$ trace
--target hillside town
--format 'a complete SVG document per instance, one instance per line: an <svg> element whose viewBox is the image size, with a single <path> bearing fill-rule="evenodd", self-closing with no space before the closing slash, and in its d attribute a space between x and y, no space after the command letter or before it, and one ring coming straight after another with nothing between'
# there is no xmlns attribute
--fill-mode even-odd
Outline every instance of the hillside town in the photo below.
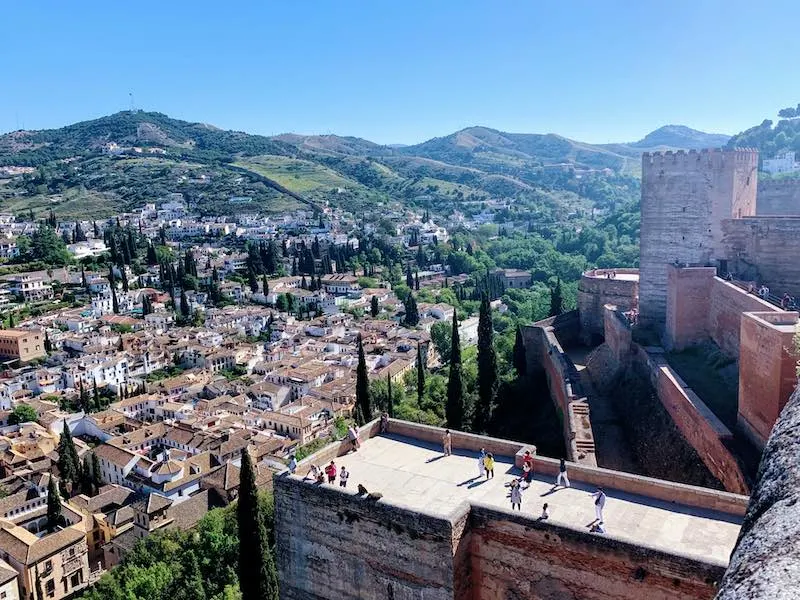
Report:
<svg viewBox="0 0 800 600"><path fill-rule="evenodd" d="M0 569L2 598L29 598L40 585L48 598L70 598L124 558L138 540L164 527L190 528L212 507L225 506L237 497L241 457L246 451L256 466L259 488L271 489L273 473L284 469L289 457L304 454L342 433L353 419L359 348L363 351L370 378L398 384L420 363L432 368L440 361L429 332L434 324L453 320L452 305L420 302L412 308L400 301L378 269L352 261L359 245L354 217L335 211L299 211L277 219L245 215L210 219L191 214L180 197L171 197L108 221L48 221L73 259L68 266L1 276L0 293L7 326L0 330L0 448L0 490ZM449 232L426 216L399 214L390 218L397 230L380 235L387 247L404 247L412 256L418 247L447 242ZM16 257L20 240L36 234L41 225L2 214L0 224L4 257ZM450 286L446 267L426 261L406 268L409 288ZM467 318L459 326L464 345L475 344L478 318ZM54 489L60 505L61 526L49 527ZM530 274L508 270L508 286L518 285Z"/></svg>

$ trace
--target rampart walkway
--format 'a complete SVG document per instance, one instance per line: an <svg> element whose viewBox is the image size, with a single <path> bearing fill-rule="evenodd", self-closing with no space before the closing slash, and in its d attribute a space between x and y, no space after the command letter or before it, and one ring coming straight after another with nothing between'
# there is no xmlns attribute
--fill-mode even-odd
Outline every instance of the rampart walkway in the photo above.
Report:
<svg viewBox="0 0 800 600"><path fill-rule="evenodd" d="M506 508L510 507L508 482L520 474L511 456L496 456L495 478L487 481L478 478L477 454L458 450L450 457L443 457L440 447L414 439L395 435L383 435L364 441L360 451L335 458L337 466L345 465L351 474L347 488L355 490L360 483L370 492L380 492L388 502L415 510L421 509L446 515L464 500L481 502ZM607 488L608 499L604 515L607 534L633 543L673 553L726 564L740 529L741 518L721 512L691 507ZM595 518L591 493L595 488L573 480L571 488L554 490L551 477L537 477L523 493L522 513L539 516L544 502L549 503L552 522L578 528L588 528ZM298 475L305 475L306 464Z"/></svg>

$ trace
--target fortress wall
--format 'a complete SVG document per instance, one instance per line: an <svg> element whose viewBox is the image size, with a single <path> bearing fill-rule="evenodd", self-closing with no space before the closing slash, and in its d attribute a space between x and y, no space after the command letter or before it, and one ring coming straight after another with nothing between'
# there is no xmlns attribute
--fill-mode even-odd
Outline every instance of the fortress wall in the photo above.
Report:
<svg viewBox="0 0 800 600"><path fill-rule="evenodd" d="M747 495L749 491L745 477L737 461L724 442L732 440L733 436L730 431L668 364L661 353L650 353L637 346L636 361L649 371L652 383L662 404L667 410L686 441L695 449L703 462L709 470L723 485L726 490L733 493Z"/></svg>
<svg viewBox="0 0 800 600"><path fill-rule="evenodd" d="M702 342L708 337L708 317L711 298L711 286L717 270L712 267L679 268L673 265L668 265L667 306L665 333L665 344L668 349L680 351L688 346Z"/></svg>
<svg viewBox="0 0 800 600"><path fill-rule="evenodd" d="M313 454L298 462L298 466L297 471L304 474L312 464L323 465L334 459L347 453L352 447L351 443L346 437L345 439L329 444ZM377 418L359 428L359 439L363 441L372 437L378 434L380 430L380 419Z"/></svg>
<svg viewBox="0 0 800 600"><path fill-rule="evenodd" d="M530 333L529 339L533 346L526 345L526 356L535 356L539 362L532 366L545 372L551 397L563 422L568 458L573 461L596 465L593 434L590 421L588 404L581 388L577 370L571 360L563 350L560 340L568 339L572 342L577 340L580 328L577 310L538 322L532 327L537 331Z"/></svg>
<svg viewBox="0 0 800 600"><path fill-rule="evenodd" d="M613 372L626 368L630 361L632 337L632 332L631 327L628 321L619 311L618 307L608 304L604 306L604 329L605 343L610 350L614 360L614 364L608 365Z"/></svg>
<svg viewBox="0 0 800 600"><path fill-rule="evenodd" d="M790 354L798 322L798 313L792 312L746 313L741 320L741 347L739 369L739 395L738 424L758 447L763 447L775 422L797 384L797 358Z"/></svg>
<svg viewBox="0 0 800 600"><path fill-rule="evenodd" d="M583 273L578 288L578 308L580 316L582 334L602 335L604 331L604 324L603 307L607 304L614 304L622 311L628 311L638 306L638 292L639 284L638 279L608 279L605 275L611 269L598 269ZM638 274L638 269L615 269L616 275L631 274Z"/></svg>
<svg viewBox="0 0 800 600"><path fill-rule="evenodd" d="M783 179L773 181L760 181L758 185L756 213L757 216L800 216L800 179Z"/></svg>
<svg viewBox="0 0 800 600"><path fill-rule="evenodd" d="M800 297L800 262L797 258L800 254L800 217L755 217L743 219L727 219L722 222L725 257L728 261L729 269L740 275L738 279L753 280L768 285L772 294L779 296L787 292L796 297Z"/></svg>
<svg viewBox="0 0 800 600"><path fill-rule="evenodd" d="M724 574L724 565L696 560L665 553L656 549L632 545L607 534L599 535L545 521L535 520L510 511L473 503L470 517L474 600L500 600L530 598L579 598L589 600L636 599L647 598L651 600L711 599L715 592L715 584Z"/></svg>
<svg viewBox="0 0 800 600"><path fill-rule="evenodd" d="M723 233L720 224L723 219L737 218L755 214L758 152L751 150L723 151L644 153L642 157L642 178L639 299L640 317L643 323L662 327L666 314L667 274L666 265L676 261L693 265L711 265L722 253Z"/></svg>
<svg viewBox="0 0 800 600"><path fill-rule="evenodd" d="M722 351L729 356L738 360L740 352L740 337L742 314L746 312L779 312L780 309L733 284L714 276L712 282L710 296L710 304L708 314L708 334Z"/></svg>
<svg viewBox="0 0 800 600"><path fill-rule="evenodd" d="M336 487L310 485L295 477L284 475L274 477L275 497L275 529L281 600L410 600L414 599L449 600L454 599L454 522L463 521L469 509L466 503L452 521L447 518L401 508L384 501L375 502Z"/></svg>
<svg viewBox="0 0 800 600"><path fill-rule="evenodd" d="M622 472L572 462L567 465L571 480L595 486L601 486L670 502L677 502L697 508L716 510L738 516L744 515L748 497L740 495ZM501 456L514 456L516 467L521 468L525 450L532 447L518 442L459 432L452 432L454 449L478 451L482 448ZM397 419L389 419L389 433L436 444L441 444L444 429ZM534 472L555 478L559 470L559 461L553 458L536 455Z"/></svg>

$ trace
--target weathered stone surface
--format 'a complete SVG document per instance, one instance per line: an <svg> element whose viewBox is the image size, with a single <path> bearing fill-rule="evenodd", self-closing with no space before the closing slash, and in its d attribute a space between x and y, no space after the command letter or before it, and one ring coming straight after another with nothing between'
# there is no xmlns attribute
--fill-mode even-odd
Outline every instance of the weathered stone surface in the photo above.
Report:
<svg viewBox="0 0 800 600"><path fill-rule="evenodd" d="M796 389L775 426L766 445L746 516L726 574L716 600L788 600L797 598L800 587L800 391Z"/></svg>
<svg viewBox="0 0 800 600"><path fill-rule="evenodd" d="M758 185L756 213L757 216L785 216L800 215L800 182L796 179L781 179L769 181L760 181Z"/></svg>

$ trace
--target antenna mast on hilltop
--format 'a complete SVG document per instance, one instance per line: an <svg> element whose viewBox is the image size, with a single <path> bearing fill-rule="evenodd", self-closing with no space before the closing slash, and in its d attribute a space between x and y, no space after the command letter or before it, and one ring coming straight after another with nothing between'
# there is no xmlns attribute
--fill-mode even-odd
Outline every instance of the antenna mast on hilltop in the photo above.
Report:
<svg viewBox="0 0 800 600"><path fill-rule="evenodd" d="M133 112L134 112L134 102L133 93L131 92L129 92L130 106L130 111Z"/></svg>

